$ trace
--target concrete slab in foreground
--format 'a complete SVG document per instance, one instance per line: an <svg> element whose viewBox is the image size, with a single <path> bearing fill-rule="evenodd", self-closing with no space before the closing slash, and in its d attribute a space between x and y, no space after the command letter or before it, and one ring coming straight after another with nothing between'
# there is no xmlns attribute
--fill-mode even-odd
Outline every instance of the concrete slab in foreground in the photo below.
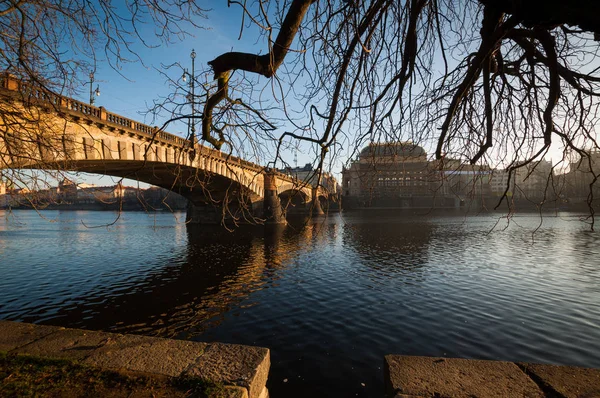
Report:
<svg viewBox="0 0 600 398"><path fill-rule="evenodd" d="M600 397L600 369L594 369L577 367L524 363L517 364L549 395L554 394L555 396L567 398L596 398Z"/></svg>
<svg viewBox="0 0 600 398"><path fill-rule="evenodd" d="M228 386L225 391L228 397L245 398L268 398L266 383L270 366L270 352L267 348L216 343L214 344L131 335L127 335L20 323L0 320L0 350L12 354L24 354L47 358L66 359L88 365L107 369L124 370L171 377L183 376L201 378L208 381Z"/></svg>
<svg viewBox="0 0 600 398"><path fill-rule="evenodd" d="M545 396L535 383L513 363L509 362L438 358L432 357L416 357L388 355L385 359L385 375L387 392L391 397L399 394L422 397L447 397L466 398L479 397L536 398Z"/></svg>
<svg viewBox="0 0 600 398"><path fill-rule="evenodd" d="M14 322L0 321L0 350L7 352L23 346L53 333L64 328L49 326L45 326Z"/></svg>
<svg viewBox="0 0 600 398"><path fill-rule="evenodd" d="M600 369L594 369L565 366L447 358L388 355L385 359L385 378L387 395L391 397L442 397L446 398L465 397L516 397L587 398L600 398Z"/></svg>

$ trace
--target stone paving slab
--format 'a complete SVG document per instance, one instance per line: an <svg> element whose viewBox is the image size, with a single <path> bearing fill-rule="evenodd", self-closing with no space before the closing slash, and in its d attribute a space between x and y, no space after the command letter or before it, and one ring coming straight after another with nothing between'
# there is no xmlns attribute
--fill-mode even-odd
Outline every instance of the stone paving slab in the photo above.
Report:
<svg viewBox="0 0 600 398"><path fill-rule="evenodd" d="M546 396L539 388L516 364L509 362L410 356L386 355L385 360L385 369L386 389L389 396L449 397L456 398L495 397L534 398Z"/></svg>
<svg viewBox="0 0 600 398"><path fill-rule="evenodd" d="M600 369L596 369L566 366L524 363L517 364L544 389L550 390L549 392L564 398L596 398L600 397Z"/></svg>
<svg viewBox="0 0 600 398"><path fill-rule="evenodd" d="M227 386L224 390L222 395L219 397L228 398L248 398L248 392L246 388L234 386Z"/></svg>
<svg viewBox="0 0 600 398"><path fill-rule="evenodd" d="M226 398L268 398L269 394L266 385L270 364L270 352L266 348L216 343L211 344L189 341L166 339L154 337L118 334L21 323L0 320L0 350L14 354L26 354L44 358L57 358L78 361L83 364L102 368L144 373L165 377L190 376L225 385Z"/></svg>
<svg viewBox="0 0 600 398"><path fill-rule="evenodd" d="M92 353L83 363L104 368L124 369L134 371L158 374L177 377L203 354L208 344L203 343L179 340L175 340L152 337L131 335L121 335L109 341L100 348Z"/></svg>
<svg viewBox="0 0 600 398"><path fill-rule="evenodd" d="M266 386L266 384L259 396L259 398L269 398L269 392Z"/></svg>
<svg viewBox="0 0 600 398"><path fill-rule="evenodd" d="M266 383L270 366L270 351L265 348L229 344L215 343L210 345L206 351L191 367L186 370L185 374L189 376L198 377L226 384L231 384L246 387L250 398L259 398L263 392L263 389Z"/></svg>
<svg viewBox="0 0 600 398"><path fill-rule="evenodd" d="M115 334L93 331L89 331L77 329L61 329L40 339L12 351L10 353L34 355L48 358L67 359L80 361L88 357L96 350L119 336Z"/></svg>
<svg viewBox="0 0 600 398"><path fill-rule="evenodd" d="M10 351L31 343L37 340L63 329L65 328L52 326L38 325L16 322L0 320L0 351Z"/></svg>

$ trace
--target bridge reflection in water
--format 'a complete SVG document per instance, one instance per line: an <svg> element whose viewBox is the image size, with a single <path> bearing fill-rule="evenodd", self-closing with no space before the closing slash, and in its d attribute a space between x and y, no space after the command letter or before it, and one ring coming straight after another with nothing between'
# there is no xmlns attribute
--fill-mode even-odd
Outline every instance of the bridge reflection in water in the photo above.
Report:
<svg viewBox="0 0 600 398"><path fill-rule="evenodd" d="M187 232L187 248L164 265L162 269L147 276L141 275L134 285L123 281L124 289L113 286L103 298L96 293L93 298L80 297L72 300L77 305L60 308L51 316L45 318L43 323L96 330L191 339L216 326L228 312L251 304L240 304L253 293L277 283L277 271L285 268L298 251L302 251L318 242L323 233L331 233L338 225L323 224L323 220L312 221L308 218L292 218L291 225L241 226L231 233L221 227L190 224L184 227Z"/></svg>

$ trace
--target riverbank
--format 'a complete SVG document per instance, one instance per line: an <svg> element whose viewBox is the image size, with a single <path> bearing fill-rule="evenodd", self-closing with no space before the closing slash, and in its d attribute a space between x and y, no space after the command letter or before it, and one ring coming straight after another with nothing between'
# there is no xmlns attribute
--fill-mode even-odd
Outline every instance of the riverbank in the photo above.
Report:
<svg viewBox="0 0 600 398"><path fill-rule="evenodd" d="M216 343L211 344L151 337L100 332L6 321L0 321L0 396L66 396L155 397L268 398L269 394L266 385L270 364L270 352L266 348ZM443 397L452 398L475 397L585 398L600 397L600 370L577 367L450 358L386 355L384 370L387 396L397 398L422 397Z"/></svg>
<svg viewBox="0 0 600 398"><path fill-rule="evenodd" d="M49 203L30 205L32 204L20 204L2 207L0 205L0 210L29 210L38 211L42 210L55 211L138 211L150 213L157 212L163 212L185 211L187 208L187 204L181 204L177 203L172 206L166 205L159 202L148 203L136 199L119 202L118 201L108 202L101 202L61 203Z"/></svg>
<svg viewBox="0 0 600 398"><path fill-rule="evenodd" d="M2 367L0 373L5 375L1 381L0 390L10 395L13 391L18 397L32 392L35 397L47 383L49 393L59 393L68 389L74 390L68 396L80 396L90 389L105 396L128 396L133 391L137 391L143 396L168 396L187 396L186 392L195 391L196 396L244 398L268 398L266 383L270 366L270 352L266 348L216 343L211 344L133 335L127 335L5 321L0 321L0 351Z"/></svg>

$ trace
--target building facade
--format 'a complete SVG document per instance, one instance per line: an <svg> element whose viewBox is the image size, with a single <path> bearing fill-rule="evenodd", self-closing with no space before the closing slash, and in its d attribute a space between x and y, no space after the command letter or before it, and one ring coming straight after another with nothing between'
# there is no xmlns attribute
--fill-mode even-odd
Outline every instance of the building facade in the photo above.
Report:
<svg viewBox="0 0 600 398"><path fill-rule="evenodd" d="M410 208L414 207L437 208L454 208L463 207L492 209L498 205L500 198L508 198L511 205L537 206L561 199L559 192L564 179L554 175L551 162L543 160L528 163L516 169L509 175L509 171L492 169L486 166L473 165L454 159L429 160L424 148L409 142L397 142L395 143L372 143L361 151L357 160L351 163L349 167L343 169L342 190L345 208L368 208L387 207ZM579 187L587 182L584 171L580 171L578 177L573 179L575 186ZM597 162L600 169L600 154Z"/></svg>
<svg viewBox="0 0 600 398"><path fill-rule="evenodd" d="M445 159L438 161L429 161L426 151L421 147L410 142L395 142L393 143L371 143L360 152L358 159L342 170L342 192L345 208L363 208L392 207L405 208L418 207L427 208L435 207L448 208L461 207L476 200L488 192L489 171L476 166L466 165L457 160Z"/></svg>
<svg viewBox="0 0 600 398"><path fill-rule="evenodd" d="M570 163L569 172L565 174L564 178L565 182L565 192L570 202L574 204L587 205L587 200L592 199L595 203L600 197L600 151L589 151L589 157L582 157L576 161Z"/></svg>
<svg viewBox="0 0 600 398"><path fill-rule="evenodd" d="M310 163L306 163L305 166L293 168L289 167L277 170L297 179L303 181L312 186L317 186L318 174L318 170L314 169ZM333 197L337 196L339 186L337 181L331 173L324 171L321 174L321 181L320 186L326 190L329 195Z"/></svg>

